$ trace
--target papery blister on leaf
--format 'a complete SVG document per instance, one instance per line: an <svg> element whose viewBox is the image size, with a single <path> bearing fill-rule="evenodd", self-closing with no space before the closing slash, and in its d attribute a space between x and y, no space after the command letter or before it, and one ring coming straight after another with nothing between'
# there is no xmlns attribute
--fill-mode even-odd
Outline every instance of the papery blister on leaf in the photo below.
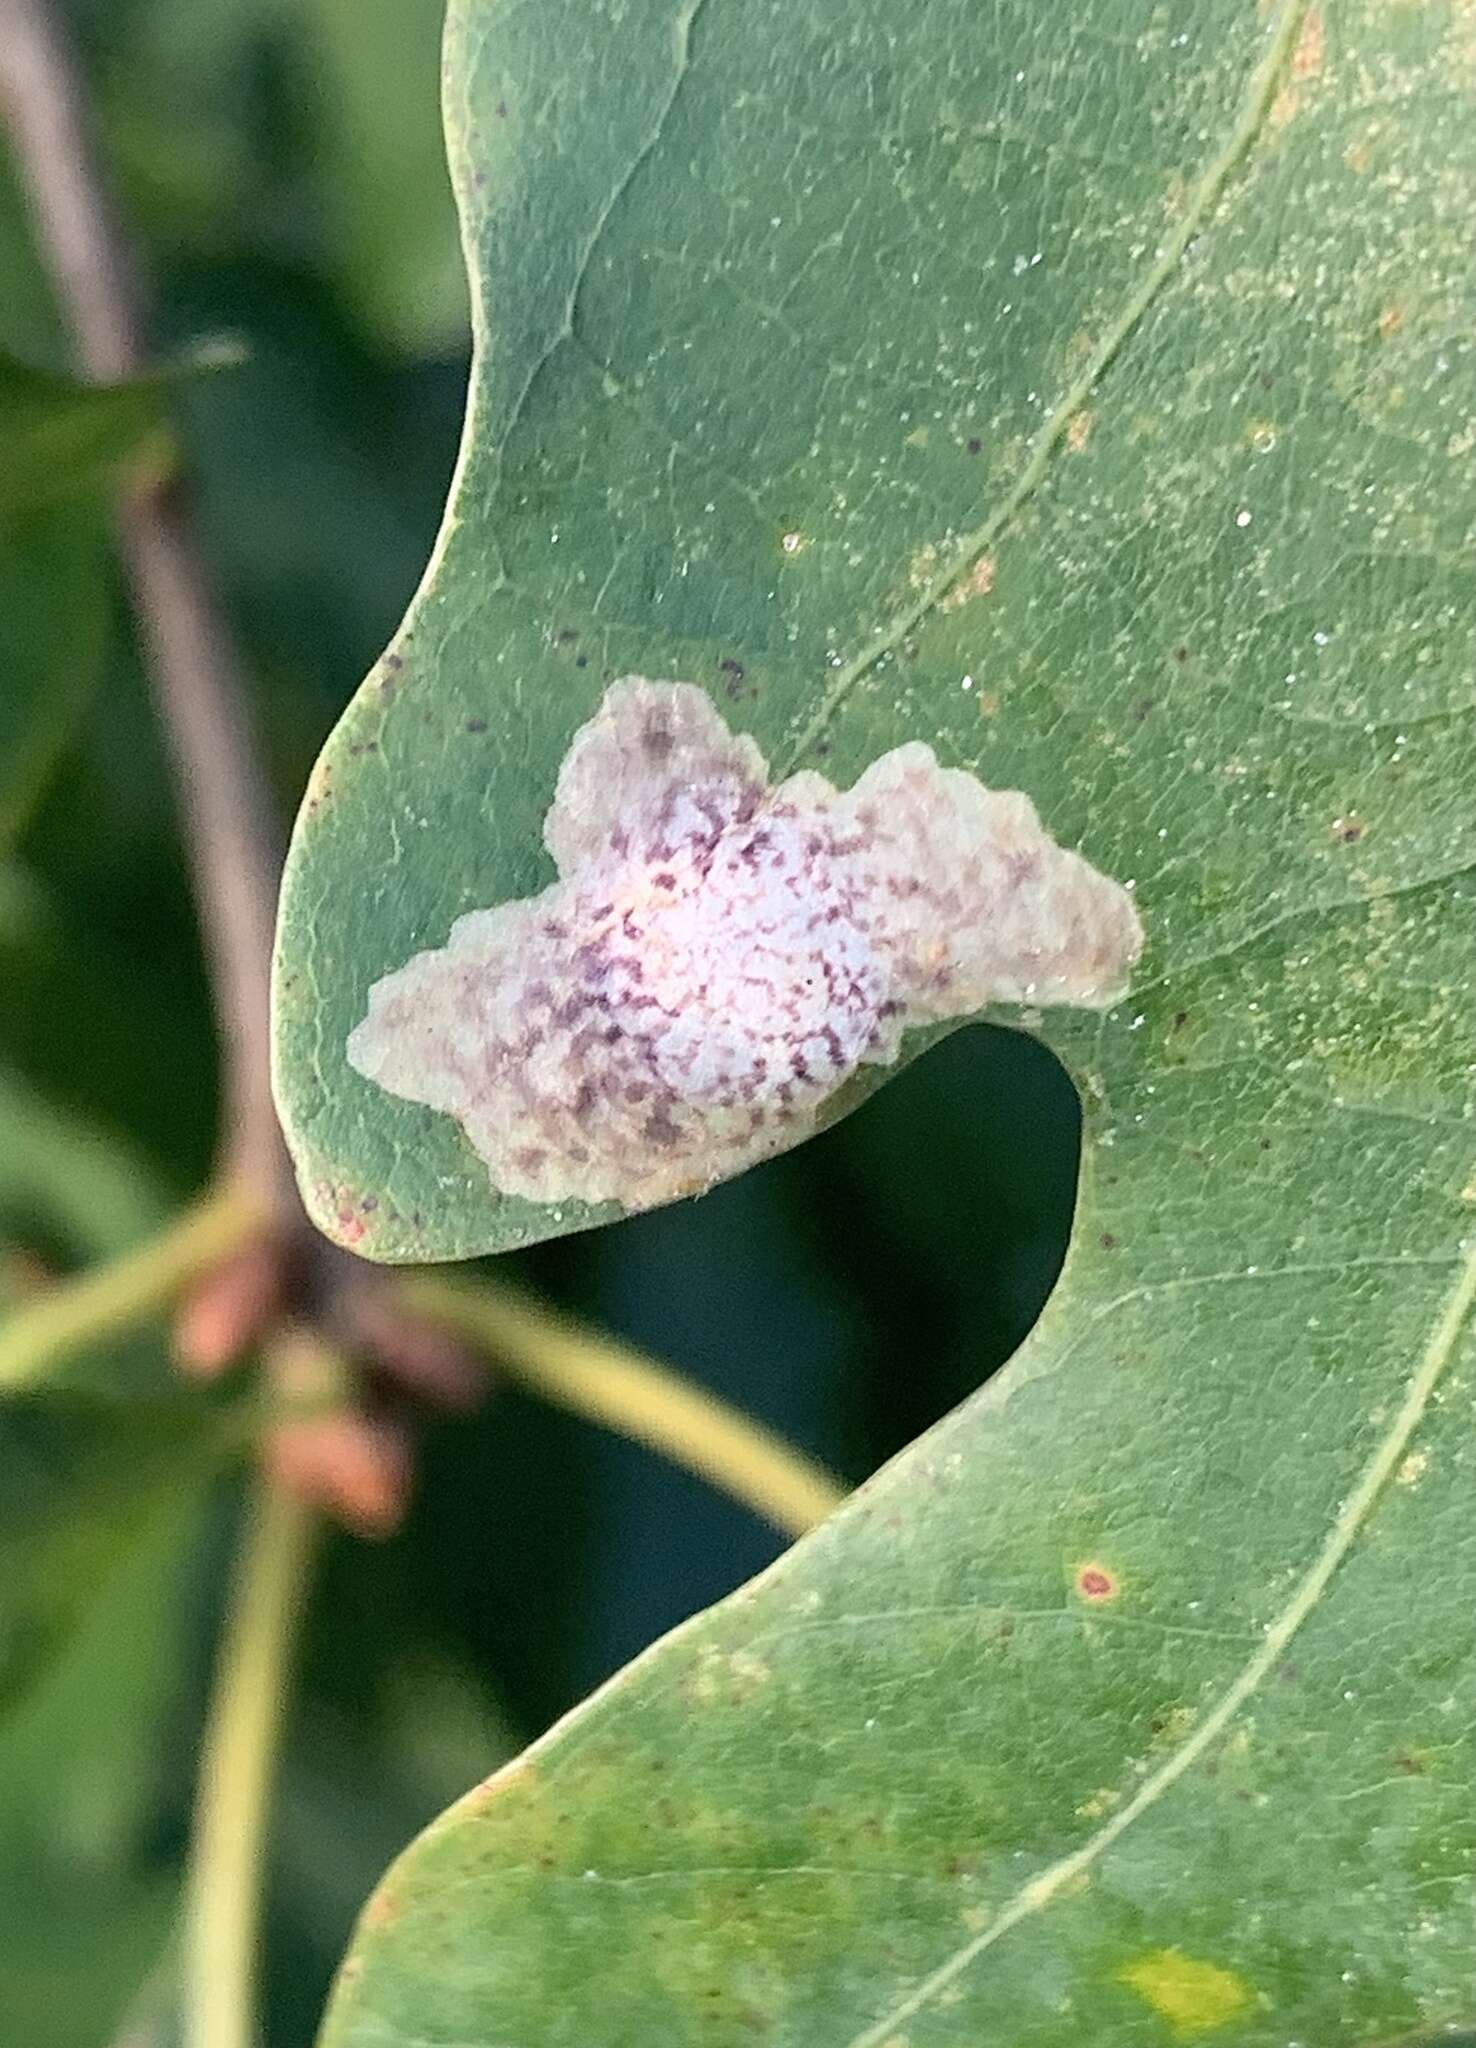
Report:
<svg viewBox="0 0 1476 2048"><path fill-rule="evenodd" d="M390 1092L455 1116L501 1190L539 1201L616 1201L634 1210L698 1191L809 1135L825 1102L860 1065L892 1063L908 1029L974 1013L995 1002L1104 1007L1121 997L1143 938L1131 892L1052 840L1024 793L991 791L917 741L884 754L845 792L808 770L773 786L755 741L734 735L699 686L628 676L614 683L565 756L543 834L561 878L537 896L461 916L443 948L420 953L372 986L368 1013L347 1042L351 1065Z"/></svg>

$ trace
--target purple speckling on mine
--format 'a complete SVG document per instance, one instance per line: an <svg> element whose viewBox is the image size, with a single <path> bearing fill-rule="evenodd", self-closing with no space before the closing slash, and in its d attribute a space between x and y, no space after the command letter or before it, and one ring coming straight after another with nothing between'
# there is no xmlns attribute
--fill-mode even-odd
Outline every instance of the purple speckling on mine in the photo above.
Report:
<svg viewBox="0 0 1476 2048"><path fill-rule="evenodd" d="M1105 1007L1122 994L1143 940L1132 894L1050 839L1026 795L988 790L969 772L940 767L929 746L911 742L876 760L849 792L806 770L773 787L757 744L733 733L697 685L624 677L610 686L596 715L574 735L543 830L560 877L539 895L459 917L444 948L418 954L376 983L346 1050L352 1066L389 1092L456 1117L499 1191L537 1201L617 1202L633 1210L699 1191L809 1134L829 1096L861 1065L894 1062L906 1030L1007 1002ZM595 1032L578 1021L594 1000L610 1020Z"/></svg>

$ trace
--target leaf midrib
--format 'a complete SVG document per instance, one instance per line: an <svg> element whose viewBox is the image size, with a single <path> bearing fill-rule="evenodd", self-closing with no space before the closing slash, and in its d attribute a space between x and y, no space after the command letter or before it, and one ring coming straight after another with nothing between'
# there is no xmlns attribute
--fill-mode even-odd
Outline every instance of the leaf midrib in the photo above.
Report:
<svg viewBox="0 0 1476 2048"><path fill-rule="evenodd" d="M1337 1515L1322 1546L1277 1617L1267 1627L1261 1643L1216 1704L1180 1746L1141 1785L1133 1797L1076 1850L1052 1864L1007 1901L984 1930L959 1947L888 2013L845 2043L843 2048L881 2048L897 2029L953 1983L976 1959L1023 1921L1046 1908L1096 1862L1195 1765L1282 1660L1291 1641L1312 1613L1367 1521L1418 1430L1476 1302L1476 1248L1473 1244L1415 1368L1396 1416Z"/></svg>
<svg viewBox="0 0 1476 2048"><path fill-rule="evenodd" d="M906 640L971 569L1041 485L1070 424L1175 272L1189 245L1222 194L1230 176L1256 139L1293 51L1311 0L1285 0L1269 31L1268 45L1248 78L1239 110L1226 136L1199 174L1176 225L1038 432L1032 451L1014 484L976 526L960 538L950 561L921 589L915 599L879 628L865 648L837 671L809 723L802 730L779 773L789 773L807 755L859 681Z"/></svg>
<svg viewBox="0 0 1476 2048"><path fill-rule="evenodd" d="M1260 60L1249 75L1236 118L1196 180L1175 225L1072 382L1044 422L1020 475L991 512L959 539L949 562L921 588L915 599L878 628L862 651L836 672L810 720L774 769L777 778L792 772L809 753L859 681L906 640L973 567L1040 487L1070 424L1165 287L1235 170L1257 137L1313 0L1283 0ZM607 195L582 250L559 327L539 353L512 406L497 441L493 470L499 472L506 444L540 372L554 351L575 335L575 309L592 257L620 200L658 148L678 93L690 69L693 31L707 0L684 0L673 21L674 67L667 96L650 130ZM484 282L471 202L458 175L463 249L471 287L475 359L486 350ZM448 500L448 513L420 589L427 590L456 523L465 457L472 442L480 366L474 359L458 470ZM499 560L500 581L509 581Z"/></svg>

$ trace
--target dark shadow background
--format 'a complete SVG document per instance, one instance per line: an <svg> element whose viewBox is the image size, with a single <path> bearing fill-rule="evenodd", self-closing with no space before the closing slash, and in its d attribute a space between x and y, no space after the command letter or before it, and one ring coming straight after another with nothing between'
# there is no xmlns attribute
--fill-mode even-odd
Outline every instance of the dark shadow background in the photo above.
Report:
<svg viewBox="0 0 1476 2048"><path fill-rule="evenodd" d="M196 382L188 399L188 437L212 564L250 659L257 715L286 817L331 722L397 622L429 551L455 452L466 369L463 291L436 121L436 0L79 0L76 11L127 211L154 270L166 346L229 332L249 344L249 365ZM666 1628L767 1564L779 1541L748 1515L639 1450L499 1391L479 1416L430 1429L408 1525L378 1549L332 1539L315 1596L287 1764L274 1870L268 2048L307 2048L327 1978L364 1891L408 1833ZM825 1137L704 1199L520 1257L520 1278L719 1389L853 1480L863 1477L982 1381L1029 1331L1058 1269L1068 1229L1078 1146L1077 1102L1054 1059L1025 1037L979 1027L958 1034ZM181 1195L203 1181L213 1145L213 1040L168 780L120 605L115 648L91 717L22 852L49 909L42 929L0 940L0 1050L50 1095L131 1141ZM160 1746L158 1820L148 1851L163 1868L179 1849L230 1509L191 1589L198 1641ZM58 355L12 186L0 174L0 344L46 361ZM80 2048L85 2030L26 2048Z"/></svg>

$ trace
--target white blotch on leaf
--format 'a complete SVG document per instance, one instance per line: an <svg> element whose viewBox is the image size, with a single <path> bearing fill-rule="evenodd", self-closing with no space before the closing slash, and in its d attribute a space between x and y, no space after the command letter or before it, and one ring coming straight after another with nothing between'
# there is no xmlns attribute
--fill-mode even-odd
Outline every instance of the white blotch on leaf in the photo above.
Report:
<svg viewBox="0 0 1476 2048"><path fill-rule="evenodd" d="M1105 1007L1122 995L1143 939L1131 893L1049 838L1025 794L989 791L968 772L940 767L928 745L911 742L879 758L847 792L806 770L773 787L756 742L733 734L699 686L630 676L612 684L595 716L574 735L543 830L560 879L537 896L461 916L443 948L421 953L371 987L368 1014L348 1038L349 1063L390 1092L457 1117L500 1191L537 1201L616 1201L633 1210L699 1191L810 1134L828 1097L863 1063L892 1063L906 1030L1007 1002Z"/></svg>

